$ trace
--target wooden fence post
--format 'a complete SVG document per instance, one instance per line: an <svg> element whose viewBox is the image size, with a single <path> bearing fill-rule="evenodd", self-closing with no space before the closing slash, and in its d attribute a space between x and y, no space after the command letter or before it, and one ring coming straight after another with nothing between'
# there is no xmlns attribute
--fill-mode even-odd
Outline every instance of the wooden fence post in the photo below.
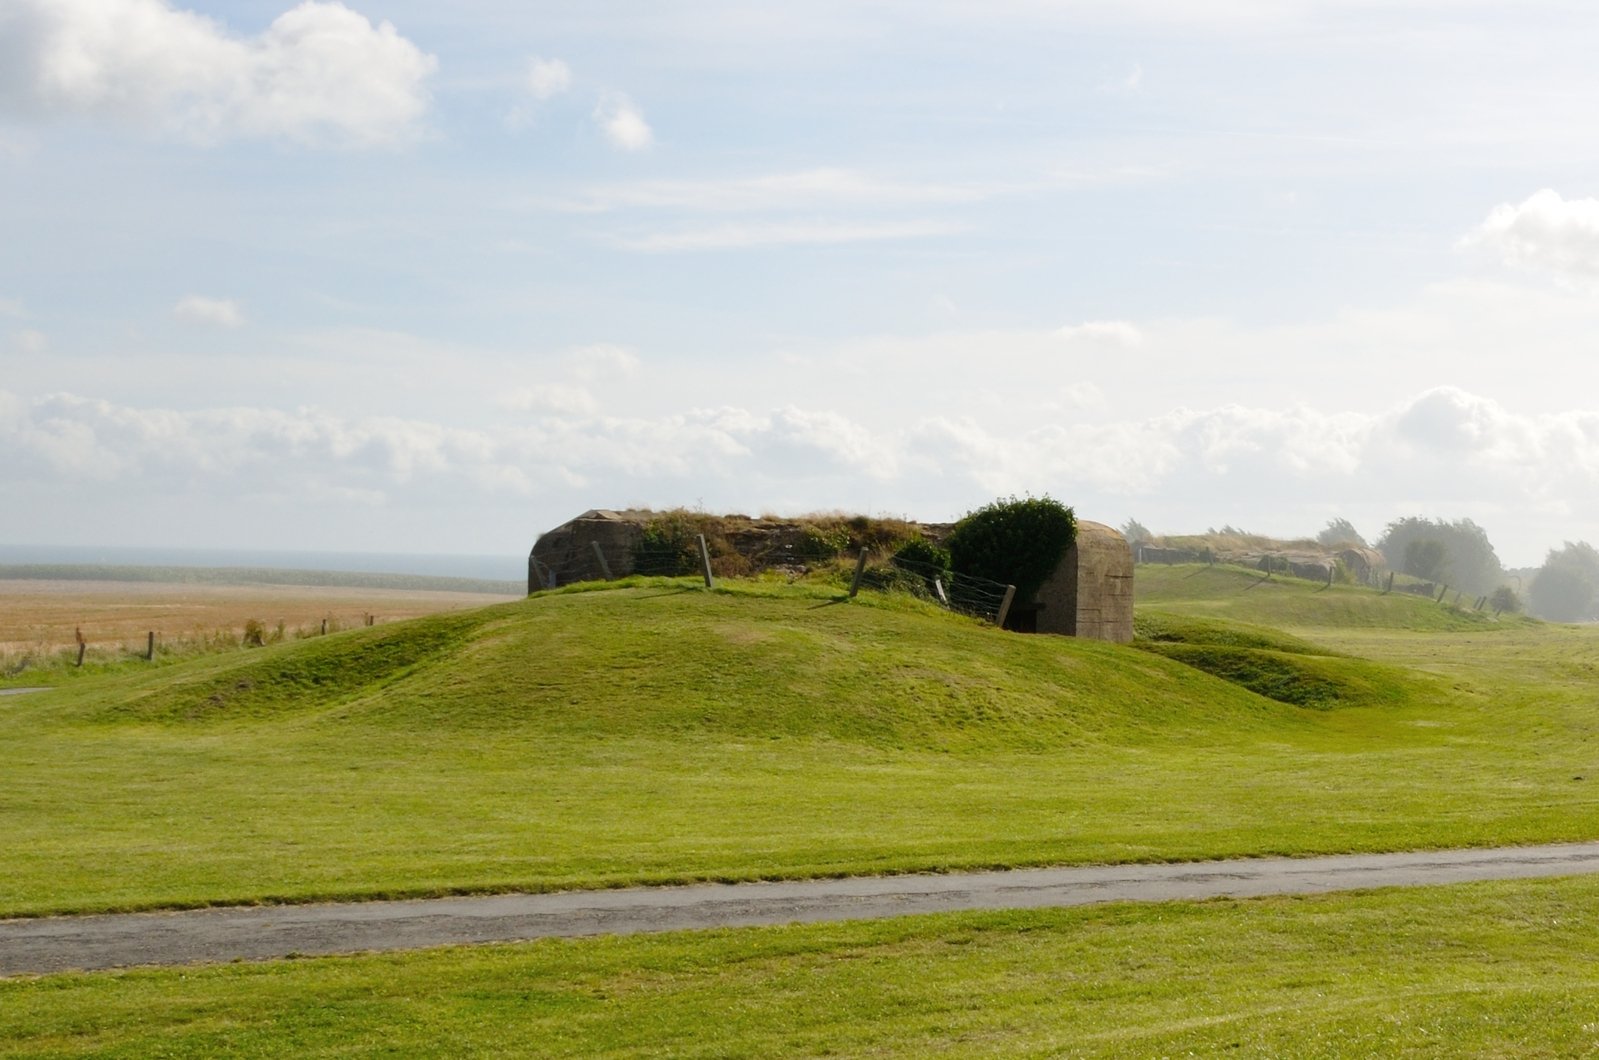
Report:
<svg viewBox="0 0 1599 1060"><path fill-rule="evenodd" d="M326 635L328 631L328 620L325 616L321 621L321 635Z"/></svg>
<svg viewBox="0 0 1599 1060"><path fill-rule="evenodd" d="M156 633L149 630L146 657L146 661L153 661L155 653L156 641Z"/></svg>
<svg viewBox="0 0 1599 1060"><path fill-rule="evenodd" d="M75 630L75 634L78 650L76 664L80 669L83 664L86 651L86 640L79 625Z"/></svg>
<svg viewBox="0 0 1599 1060"><path fill-rule="evenodd" d="M604 579L608 581L612 579L611 571L602 549L598 541L591 541L592 548L594 552Z"/></svg>
<svg viewBox="0 0 1599 1060"><path fill-rule="evenodd" d="M869 550L863 547L860 552L849 591L849 598L856 598L868 557Z"/></svg>
<svg viewBox="0 0 1599 1060"><path fill-rule="evenodd" d="M713 578L706 540L703 534L698 534L697 542L702 564L702 571L706 589L714 588Z"/></svg>
<svg viewBox="0 0 1599 1060"><path fill-rule="evenodd" d="M1007 585L995 622L996 626L1003 628L1014 599L1016 589L1015 585Z"/></svg>

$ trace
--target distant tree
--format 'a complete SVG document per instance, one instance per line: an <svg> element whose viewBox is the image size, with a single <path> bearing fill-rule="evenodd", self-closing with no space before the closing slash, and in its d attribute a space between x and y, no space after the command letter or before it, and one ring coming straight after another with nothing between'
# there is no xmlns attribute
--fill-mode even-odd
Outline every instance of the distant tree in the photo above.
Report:
<svg viewBox="0 0 1599 1060"><path fill-rule="evenodd" d="M1330 520L1324 529L1316 535L1316 540L1324 546L1333 547L1341 545L1350 545L1363 548L1367 546L1367 541L1346 518L1339 517Z"/></svg>
<svg viewBox="0 0 1599 1060"><path fill-rule="evenodd" d="M1443 542L1432 538L1410 540L1406 545L1401 567L1402 572L1427 581L1446 583L1449 579L1449 554Z"/></svg>
<svg viewBox="0 0 1599 1060"><path fill-rule="evenodd" d="M1553 621L1568 622L1593 617L1599 586L1599 552L1585 542L1566 542L1562 549L1551 550L1528 590L1528 606L1533 615Z"/></svg>
<svg viewBox="0 0 1599 1060"><path fill-rule="evenodd" d="M1522 602L1518 593L1510 585L1501 585L1490 595L1490 604L1496 613L1504 612L1513 613L1519 613L1522 609Z"/></svg>
<svg viewBox="0 0 1599 1060"><path fill-rule="evenodd" d="M1129 518L1119 529L1131 546L1136 547L1141 544L1149 543L1153 539L1153 535L1145 526L1135 519Z"/></svg>
<svg viewBox="0 0 1599 1060"><path fill-rule="evenodd" d="M1484 530L1468 518L1451 522L1417 517L1407 517L1389 523L1376 545L1392 568L1433 580L1445 581L1456 588L1478 594L1489 594L1503 582L1503 568ZM1412 558L1422 560L1430 555L1430 551L1409 552L1413 542L1435 540L1443 546L1442 578L1437 573L1421 574L1412 569Z"/></svg>

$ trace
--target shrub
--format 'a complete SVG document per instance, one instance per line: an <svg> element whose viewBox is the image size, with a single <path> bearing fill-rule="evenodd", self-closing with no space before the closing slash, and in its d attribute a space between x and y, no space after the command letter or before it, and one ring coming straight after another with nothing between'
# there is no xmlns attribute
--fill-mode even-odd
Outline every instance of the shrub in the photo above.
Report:
<svg viewBox="0 0 1599 1060"><path fill-rule="evenodd" d="M1001 498L967 515L957 523L946 542L953 571L961 574L1016 586L1018 600L1031 601L1075 540L1076 522L1073 509L1047 496L1039 498Z"/></svg>
<svg viewBox="0 0 1599 1060"><path fill-rule="evenodd" d="M1513 613L1519 613L1522 609L1522 602L1518 593L1510 585L1502 585L1495 589L1490 598L1490 604L1496 613L1504 612Z"/></svg>
<svg viewBox="0 0 1599 1060"><path fill-rule="evenodd" d="M748 558L734 551L723 555L713 556L711 562L712 575L717 578L738 578L747 577L755 573L755 566ZM694 572L699 572L697 557Z"/></svg>
<svg viewBox="0 0 1599 1060"><path fill-rule="evenodd" d="M841 523L808 523L802 527L799 551L804 558L822 560L834 558L850 547L852 540L850 527Z"/></svg>
<svg viewBox="0 0 1599 1060"><path fill-rule="evenodd" d="M243 634L243 645L247 647L262 647L266 642L266 627L261 621L251 618L246 621Z"/></svg>
<svg viewBox="0 0 1599 1060"><path fill-rule="evenodd" d="M918 571L924 568L932 568L934 574L947 573L951 570L951 558L948 550L925 538L918 537L905 542L894 554L894 560Z"/></svg>
<svg viewBox="0 0 1599 1060"><path fill-rule="evenodd" d="M662 513L645 525L639 542L634 551L634 570L641 574L675 576L690 574L699 569L698 548L696 538L700 530L690 513L682 511Z"/></svg>

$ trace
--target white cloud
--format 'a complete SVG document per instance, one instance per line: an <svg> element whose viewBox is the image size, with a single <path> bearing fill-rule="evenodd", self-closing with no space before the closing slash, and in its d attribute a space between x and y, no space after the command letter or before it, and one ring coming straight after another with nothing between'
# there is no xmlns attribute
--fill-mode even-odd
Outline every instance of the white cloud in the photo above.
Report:
<svg viewBox="0 0 1599 1060"><path fill-rule="evenodd" d="M22 302L18 299L0 298L0 316L16 318L24 317L26 313Z"/></svg>
<svg viewBox="0 0 1599 1060"><path fill-rule="evenodd" d="M1504 262L1513 266L1551 273L1562 278L1589 281L1599 277L1599 199L1589 198L1567 200L1554 190L1544 188L1517 205L1505 203L1495 207L1481 224L1460 242L1466 247L1482 247L1498 253Z"/></svg>
<svg viewBox="0 0 1599 1060"><path fill-rule="evenodd" d="M1057 337L1069 342L1092 342L1128 348L1133 348L1143 344L1143 334L1136 326L1124 321L1092 321L1063 327L1054 332Z"/></svg>
<svg viewBox="0 0 1599 1060"><path fill-rule="evenodd" d="M580 415L590 415L598 411L598 404L592 395L584 388L562 383L551 383L515 389L502 397L499 404L513 411Z"/></svg>
<svg viewBox="0 0 1599 1060"><path fill-rule="evenodd" d="M840 508L860 484L911 502L919 517L939 518L956 498L980 502L1002 493L1046 491L1076 504L1084 518L1109 518L1118 508L1149 513L1186 512L1187 529L1225 522L1285 533L1308 533L1325 521L1329 506L1359 506L1371 522L1412 514L1470 515L1486 526L1508 561L1533 561L1541 550L1566 538L1592 537L1599 517L1599 411L1518 414L1485 397L1448 387L1424 391L1377 414L1232 406L1174 411L1098 424L932 413L896 425L797 404L764 411L735 405L637 416L599 416L585 390L553 385L528 396L524 421L474 429L393 416L343 417L315 409L221 408L192 411L131 407L64 394L26 400L0 391L0 491L45 482L117 482L155 493L213 492L222 500L246 491L299 495L383 496L395 502L556 495L594 507L648 495L666 503L709 492L757 508L774 492L813 508ZM602 484L608 495L563 493Z"/></svg>
<svg viewBox="0 0 1599 1060"><path fill-rule="evenodd" d="M281 14L260 36L240 38L212 19L158 0L12 0L0 24L0 107L37 115L76 113L132 118L202 142L237 137L279 138L302 142L374 145L412 139L429 104L425 83L438 65L387 22L376 24L337 1L307 0Z"/></svg>
<svg viewBox="0 0 1599 1060"><path fill-rule="evenodd" d="M565 356L573 376L586 383L604 383L633 377L638 373L641 363L636 353L625 347L601 343L576 348Z"/></svg>
<svg viewBox="0 0 1599 1060"><path fill-rule="evenodd" d="M542 101L550 99L567 91L570 87L572 79L571 70L565 62L559 59L545 59L541 57L534 57L530 62L526 79L527 88L536 100Z"/></svg>
<svg viewBox="0 0 1599 1060"><path fill-rule="evenodd" d="M823 207L957 203L978 201L997 193L999 187L893 181L846 168L826 167L798 171L718 180L686 181L652 181L598 186L557 205L576 212L603 212L627 208L724 212L808 209Z"/></svg>
<svg viewBox="0 0 1599 1060"><path fill-rule="evenodd" d="M243 314L236 302L229 299L217 299L191 294L183 297L177 302L172 311L175 318L188 322L207 324L231 328L240 326L243 322Z"/></svg>
<svg viewBox="0 0 1599 1060"><path fill-rule="evenodd" d="M1061 388L1060 393L1061 402L1067 409L1091 412L1100 412L1108 409L1109 405L1105 395L1101 388L1091 382L1080 381Z"/></svg>
<svg viewBox="0 0 1599 1060"><path fill-rule="evenodd" d="M645 120L641 110L625 95L620 93L608 93L602 96L593 113L594 119L610 143L619 149L627 151L639 151L649 148L654 142L653 132Z"/></svg>
<svg viewBox="0 0 1599 1060"><path fill-rule="evenodd" d="M725 225L658 233L619 239L619 244L627 249L651 252L732 250L760 246L789 245L819 245L922 238L962 233L968 229L963 224L925 220L876 222L862 221L781 221Z"/></svg>

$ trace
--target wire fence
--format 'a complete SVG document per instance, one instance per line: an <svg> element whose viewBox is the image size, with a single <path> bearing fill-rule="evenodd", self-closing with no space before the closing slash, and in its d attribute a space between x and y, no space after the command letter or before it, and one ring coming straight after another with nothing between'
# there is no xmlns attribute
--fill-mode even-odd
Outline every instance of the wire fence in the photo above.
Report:
<svg viewBox="0 0 1599 1060"><path fill-rule="evenodd" d="M589 549L574 548L557 558L529 557L529 590L550 589L580 581L609 580L629 574L676 577L701 574L704 563L697 541L687 546L638 546L628 549L606 549L592 542ZM929 564L892 555L883 562L862 569L859 586L873 590L905 592L956 612L1000 624L1015 590L1004 583L957 573ZM715 576L734 577L762 570L802 568L817 561L795 549L785 548L754 557L734 553L709 556Z"/></svg>
<svg viewBox="0 0 1599 1060"><path fill-rule="evenodd" d="M696 542L683 547L602 547L592 542L589 548L569 550L561 555L529 556L529 591L554 588L584 581L607 581L633 574L672 577L700 574L703 566ZM726 568L726 557L713 557L713 565ZM724 570L725 574L745 573L741 570Z"/></svg>
<svg viewBox="0 0 1599 1060"><path fill-rule="evenodd" d="M608 580L633 575L676 577L702 575L705 561L695 537L684 542L661 544L644 543L631 546L624 544L602 545L594 541L560 550L546 549L529 556L528 592L554 588L582 581ZM767 571L802 573L823 562L836 561L840 556L822 555L792 543L777 543L746 553L715 542L708 542L708 559L714 577L740 577Z"/></svg>
<svg viewBox="0 0 1599 1060"><path fill-rule="evenodd" d="M878 573L875 579L863 578L863 585L875 581L873 588L905 591L936 603L950 610L999 623L1012 589L1005 584L969 575L960 574L925 563L896 556L890 558L886 566L868 569Z"/></svg>

